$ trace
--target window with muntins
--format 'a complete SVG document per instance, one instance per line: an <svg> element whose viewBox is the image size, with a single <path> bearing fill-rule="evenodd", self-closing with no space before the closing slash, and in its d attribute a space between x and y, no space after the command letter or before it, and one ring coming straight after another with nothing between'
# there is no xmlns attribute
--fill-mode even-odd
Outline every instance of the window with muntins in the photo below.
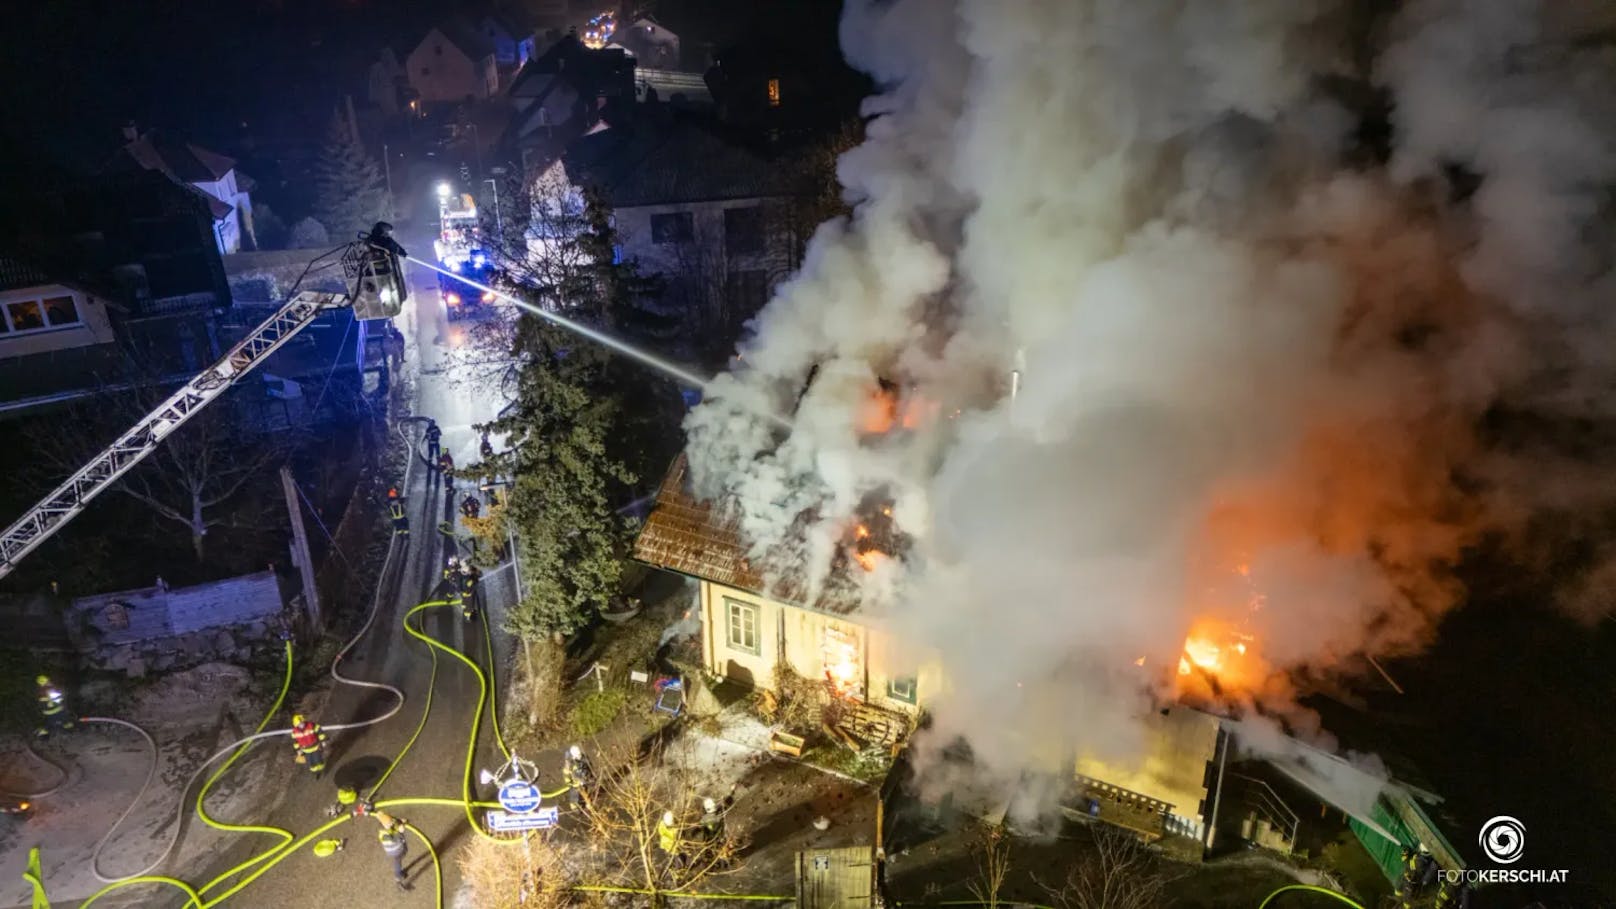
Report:
<svg viewBox="0 0 1616 909"><path fill-rule="evenodd" d="M758 633L758 608L753 605L726 599L728 618L728 644L731 649L754 654L760 653Z"/></svg>

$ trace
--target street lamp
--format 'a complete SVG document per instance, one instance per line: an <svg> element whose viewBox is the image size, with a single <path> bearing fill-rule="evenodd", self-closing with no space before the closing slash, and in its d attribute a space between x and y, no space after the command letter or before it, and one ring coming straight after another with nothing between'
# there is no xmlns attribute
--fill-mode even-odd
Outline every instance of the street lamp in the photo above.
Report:
<svg viewBox="0 0 1616 909"><path fill-rule="evenodd" d="M448 182L440 182L436 188L437 195L440 201L447 201L452 193L452 188Z"/></svg>

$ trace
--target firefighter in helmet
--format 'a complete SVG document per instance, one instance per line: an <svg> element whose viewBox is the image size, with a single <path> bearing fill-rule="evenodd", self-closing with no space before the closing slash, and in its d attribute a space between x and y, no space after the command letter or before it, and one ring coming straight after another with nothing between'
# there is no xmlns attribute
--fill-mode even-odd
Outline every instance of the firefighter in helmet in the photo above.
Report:
<svg viewBox="0 0 1616 909"><path fill-rule="evenodd" d="M74 729L74 720L72 714L68 711L64 693L57 687L47 675L41 674L35 679L38 690L37 699L44 724L37 731L38 736L42 738L48 737L52 731L68 731Z"/></svg>
<svg viewBox="0 0 1616 909"><path fill-rule="evenodd" d="M394 879L400 889L407 890L411 889L404 870L404 862L407 852L407 840L405 834L405 822L401 819L395 818L384 811L379 811L373 814L381 826L378 835L379 845L391 862Z"/></svg>
<svg viewBox="0 0 1616 909"><path fill-rule="evenodd" d="M594 779L593 767L584 755L580 745L572 744L564 755L562 772L563 781L568 788L568 799L573 808L583 807L589 796L589 789Z"/></svg>
<svg viewBox="0 0 1616 909"><path fill-rule="evenodd" d="M468 562L463 562L459 581L458 596L464 619L469 621L476 616L476 603L475 599L476 589L481 577L481 570Z"/></svg>
<svg viewBox="0 0 1616 909"><path fill-rule="evenodd" d="M304 764L317 780L325 770L324 744L326 740L325 732L320 725L300 714L293 716L291 735L297 762Z"/></svg>
<svg viewBox="0 0 1616 909"><path fill-rule="evenodd" d="M409 534L409 523L405 511L403 501L396 487L390 487L387 494L389 516L393 526L395 536Z"/></svg>

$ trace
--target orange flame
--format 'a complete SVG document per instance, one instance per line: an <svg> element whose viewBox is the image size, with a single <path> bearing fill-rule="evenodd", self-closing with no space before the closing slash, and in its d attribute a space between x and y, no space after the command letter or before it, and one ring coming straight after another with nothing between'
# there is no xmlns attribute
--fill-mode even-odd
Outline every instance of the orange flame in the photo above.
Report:
<svg viewBox="0 0 1616 909"><path fill-rule="evenodd" d="M867 526L863 524L858 524L856 530L856 539L864 539L869 537L870 532Z"/></svg>
<svg viewBox="0 0 1616 909"><path fill-rule="evenodd" d="M838 694L856 696L862 687L859 656L856 639L851 635L833 626L827 626L823 636L823 654L826 678Z"/></svg>
<svg viewBox="0 0 1616 909"><path fill-rule="evenodd" d="M1187 678L1198 671L1214 680L1222 688L1251 689L1262 681L1263 667L1254 652L1255 639L1229 623L1211 619L1202 619L1193 624L1185 641L1183 651L1178 664L1178 674Z"/></svg>
<svg viewBox="0 0 1616 909"><path fill-rule="evenodd" d="M862 433L875 435L884 434L891 430L897 421L898 402L892 393L876 388L865 399L860 406L857 421L858 428Z"/></svg>
<svg viewBox="0 0 1616 909"><path fill-rule="evenodd" d="M854 554L854 558L866 572L872 572L889 557L886 554L877 549L868 549Z"/></svg>

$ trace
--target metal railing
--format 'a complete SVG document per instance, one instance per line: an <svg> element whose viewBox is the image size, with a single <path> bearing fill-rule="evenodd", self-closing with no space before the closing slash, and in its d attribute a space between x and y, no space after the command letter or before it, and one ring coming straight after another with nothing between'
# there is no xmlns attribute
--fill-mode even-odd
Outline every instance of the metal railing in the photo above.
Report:
<svg viewBox="0 0 1616 909"><path fill-rule="evenodd" d="M1281 833L1286 843L1286 855L1294 849L1300 819L1285 803L1275 790L1261 779L1241 774L1230 775L1245 782L1245 804L1262 819L1267 821L1271 828Z"/></svg>

